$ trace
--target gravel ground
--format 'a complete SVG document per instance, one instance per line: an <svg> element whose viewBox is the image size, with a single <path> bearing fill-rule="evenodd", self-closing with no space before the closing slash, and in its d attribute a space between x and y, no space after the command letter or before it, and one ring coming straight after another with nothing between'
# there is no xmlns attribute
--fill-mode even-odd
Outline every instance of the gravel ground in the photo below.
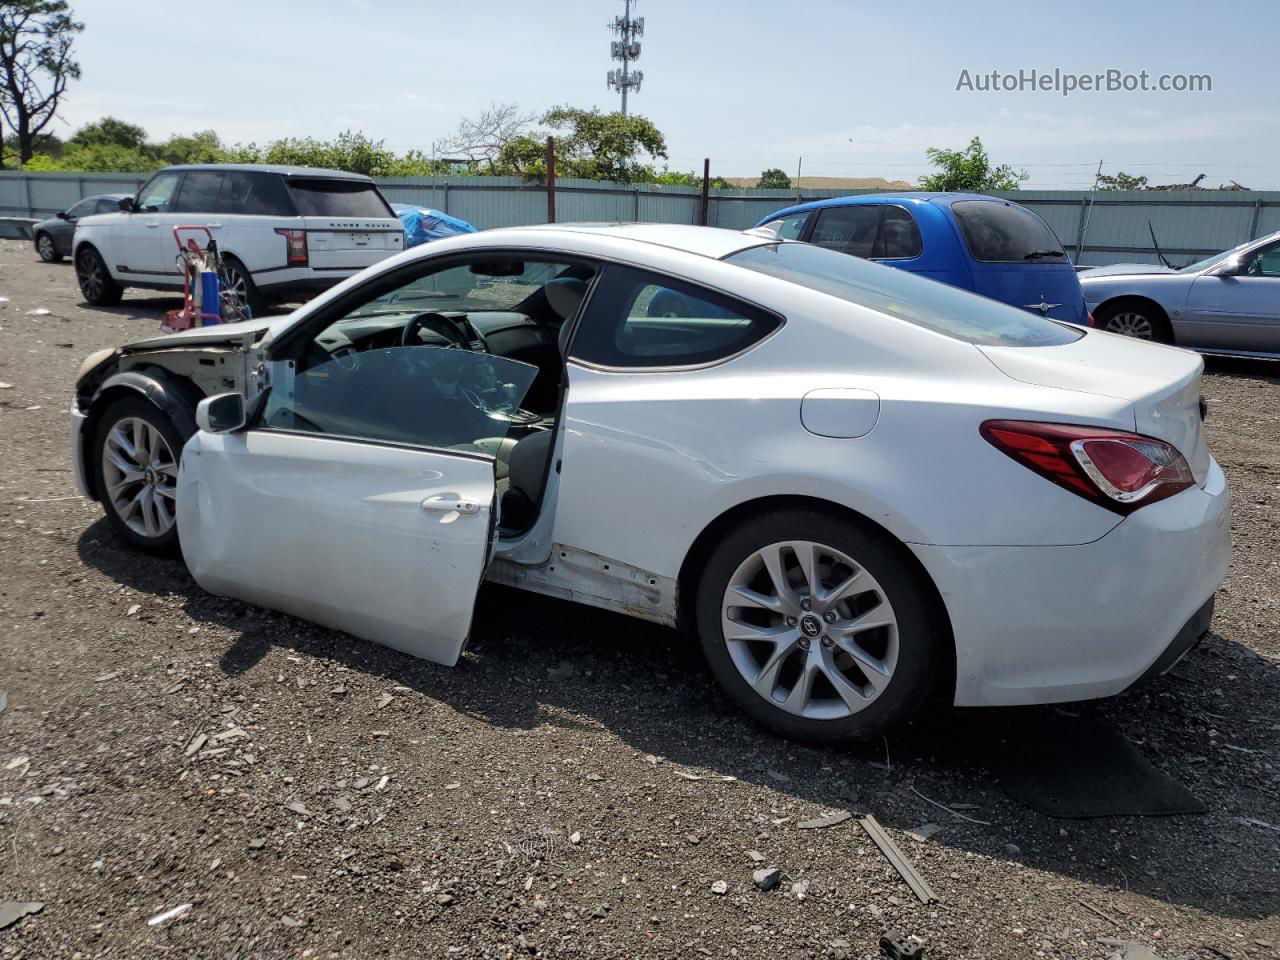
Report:
<svg viewBox="0 0 1280 960"><path fill-rule="evenodd" d="M1112 701L1038 710L934 712L874 749L814 750L755 731L718 693L692 645L674 633L608 614L494 587L482 590L472 646L456 669L444 669L280 615L203 594L177 560L132 554L114 539L97 505L77 497L68 464L66 410L77 365L90 351L155 332L172 298L130 294L120 309L98 311L81 304L69 265L40 265L26 243L0 243L0 488L0 692L0 900L42 901L44 908L0 932L0 958L133 957L872 957L886 927L921 938L928 958L1138 957L1141 943L1163 958L1280 958L1280 549L1280 365L1214 362L1206 381L1211 443L1233 486L1236 555L1210 638L1168 678ZM989 770L1015 726L1063 711L1120 727L1145 756L1208 802L1203 816L1065 821L1038 815L1007 798ZM852 819L824 829L800 829L801 822L835 811L874 812L936 890L941 902L922 907ZM780 869L777 889L757 890L753 870ZM975 824L929 804L921 796L966 807ZM149 927L153 914L191 903L180 919ZM943 829L921 842L904 833L929 822Z"/></svg>

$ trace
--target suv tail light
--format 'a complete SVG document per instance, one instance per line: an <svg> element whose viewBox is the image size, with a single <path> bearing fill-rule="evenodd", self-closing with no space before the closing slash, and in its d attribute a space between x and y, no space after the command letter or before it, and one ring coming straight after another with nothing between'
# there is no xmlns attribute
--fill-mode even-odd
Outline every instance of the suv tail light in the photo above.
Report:
<svg viewBox="0 0 1280 960"><path fill-rule="evenodd" d="M277 228L274 232L285 237L287 241L287 264L291 266L298 265L307 265L309 258L306 231L302 229Z"/></svg>
<svg viewBox="0 0 1280 960"><path fill-rule="evenodd" d="M1093 315L1090 311L1086 310L1086 318L1087 316L1086 326L1090 328L1096 328L1096 323L1095 319Z"/></svg>
<svg viewBox="0 0 1280 960"><path fill-rule="evenodd" d="M1023 421L994 420L983 423L980 429L983 438L1016 461L1058 485L1119 514L1126 515L1143 506L1162 500L1194 485L1194 479L1186 459L1175 447L1161 440L1129 432L1087 426Z"/></svg>

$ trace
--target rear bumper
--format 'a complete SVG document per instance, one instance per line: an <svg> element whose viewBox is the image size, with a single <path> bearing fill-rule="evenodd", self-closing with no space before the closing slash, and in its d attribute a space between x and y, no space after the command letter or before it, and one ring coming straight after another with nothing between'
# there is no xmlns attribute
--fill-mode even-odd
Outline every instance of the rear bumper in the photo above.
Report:
<svg viewBox="0 0 1280 960"><path fill-rule="evenodd" d="M1206 630L1212 597L1224 579L1230 555L1228 494L1223 471L1211 460L1206 484L1137 511L1096 542L1075 546L1029 547L949 547L910 545L940 590L950 618L956 646L956 704L965 706L1037 704L1111 696L1170 667Z"/></svg>

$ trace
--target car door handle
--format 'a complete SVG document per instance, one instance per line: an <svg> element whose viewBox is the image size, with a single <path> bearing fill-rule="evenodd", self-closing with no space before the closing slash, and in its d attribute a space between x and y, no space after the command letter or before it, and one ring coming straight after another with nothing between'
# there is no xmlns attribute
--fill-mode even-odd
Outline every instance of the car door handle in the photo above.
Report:
<svg viewBox="0 0 1280 960"><path fill-rule="evenodd" d="M156 222L147 222L145 225L149 228L158 228L160 223Z"/></svg>
<svg viewBox="0 0 1280 960"><path fill-rule="evenodd" d="M479 503L448 496L426 498L421 503L421 509L426 513L441 512L456 512L465 515L478 515L482 509Z"/></svg>
<svg viewBox="0 0 1280 960"><path fill-rule="evenodd" d="M207 223L206 226L210 229L219 229L224 225L221 223Z"/></svg>

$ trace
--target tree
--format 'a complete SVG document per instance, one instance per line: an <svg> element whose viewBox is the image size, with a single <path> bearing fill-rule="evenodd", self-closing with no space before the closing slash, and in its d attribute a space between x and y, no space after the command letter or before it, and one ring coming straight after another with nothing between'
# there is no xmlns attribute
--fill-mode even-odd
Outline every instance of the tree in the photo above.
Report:
<svg viewBox="0 0 1280 960"><path fill-rule="evenodd" d="M790 189L792 185L790 178L781 168L770 168L763 171L756 186L762 189Z"/></svg>
<svg viewBox="0 0 1280 960"><path fill-rule="evenodd" d="M1113 175L1099 175L1097 179L1097 189L1109 191L1143 190L1148 188L1148 177L1131 175L1121 171Z"/></svg>
<svg viewBox="0 0 1280 960"><path fill-rule="evenodd" d="M345 131L332 142L320 141L313 138L287 138L275 141L268 146L263 157L264 163L321 167L375 176L393 175L397 171L398 161L394 153L384 147L383 141L373 141L362 133Z"/></svg>
<svg viewBox="0 0 1280 960"><path fill-rule="evenodd" d="M80 77L80 66L71 57L73 41L84 25L74 20L66 0L0 0L0 113L16 136L19 163L26 163L33 156L39 135L53 121L68 83Z"/></svg>
<svg viewBox="0 0 1280 960"><path fill-rule="evenodd" d="M921 177L920 188L929 191L972 192L986 192L998 190L1016 190L1030 177L1026 171L1018 171L1007 165L993 167L979 137L974 136L965 150L953 150L931 147L926 150L926 155L932 165L939 168L941 172Z"/></svg>
<svg viewBox="0 0 1280 960"><path fill-rule="evenodd" d="M104 144L118 146L125 149L139 150L145 143L147 135L145 130L140 126L109 116L81 127L66 141L70 145L86 146Z"/></svg>
<svg viewBox="0 0 1280 960"><path fill-rule="evenodd" d="M646 153L650 159L667 158L665 138L652 122L644 117L561 106L548 111L540 120L556 135L556 156L557 172L560 176L623 182L642 180L652 175L652 167L639 157ZM545 138L522 135L510 140L500 155L500 163L519 174L534 176L545 175Z"/></svg>
<svg viewBox="0 0 1280 960"><path fill-rule="evenodd" d="M536 118L536 113L523 113L515 103L494 103L474 118L463 118L458 128L441 146L444 152L452 156L464 157L474 166L487 165L489 173L494 173L503 151L512 140L527 133Z"/></svg>

